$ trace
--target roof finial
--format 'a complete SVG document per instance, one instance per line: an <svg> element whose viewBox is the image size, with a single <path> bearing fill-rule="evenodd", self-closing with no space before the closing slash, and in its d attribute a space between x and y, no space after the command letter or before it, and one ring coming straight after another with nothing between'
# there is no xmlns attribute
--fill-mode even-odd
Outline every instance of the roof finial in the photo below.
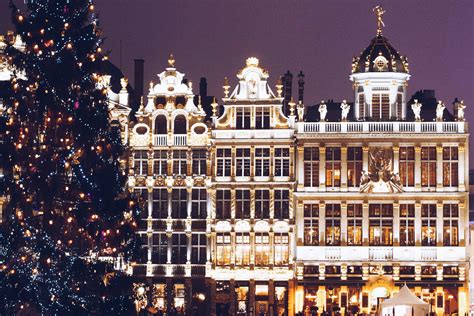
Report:
<svg viewBox="0 0 474 316"><path fill-rule="evenodd" d="M174 68L175 60L173 54L171 53L168 58L168 61L169 67Z"/></svg>
<svg viewBox="0 0 474 316"><path fill-rule="evenodd" d="M386 26L385 25L382 18L383 14L387 11L384 11L382 6L377 6L373 8L373 12L377 15L377 35L381 35L382 33L382 28Z"/></svg>

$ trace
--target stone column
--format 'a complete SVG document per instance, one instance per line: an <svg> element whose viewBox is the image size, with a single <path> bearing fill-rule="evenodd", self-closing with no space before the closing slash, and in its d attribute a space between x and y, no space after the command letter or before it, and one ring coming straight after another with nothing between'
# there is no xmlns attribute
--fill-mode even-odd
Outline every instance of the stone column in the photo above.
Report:
<svg viewBox="0 0 474 316"><path fill-rule="evenodd" d="M236 147L234 146L232 146L231 151L231 159L232 157L231 166L231 175L232 181L234 181L236 173L236 169L235 171L236 165Z"/></svg>
<svg viewBox="0 0 474 316"><path fill-rule="evenodd" d="M347 168L348 170L347 161L347 150L348 152L347 144L346 146L345 144L341 146L341 191L346 192L347 192L348 188L347 187L348 180L347 179Z"/></svg>
<svg viewBox="0 0 474 316"><path fill-rule="evenodd" d="M399 246L400 244L400 217L399 219L400 211L400 205L398 201L395 201L393 205L393 246Z"/></svg>
<svg viewBox="0 0 474 316"><path fill-rule="evenodd" d="M275 301L275 287L274 282L271 278L269 281L268 279L268 311L269 315L273 315L275 306L274 307Z"/></svg>
<svg viewBox="0 0 474 316"><path fill-rule="evenodd" d="M255 300L255 280L251 279L250 281L249 279L249 308L252 309L253 309L254 313L252 316L257 314Z"/></svg>
<svg viewBox="0 0 474 316"><path fill-rule="evenodd" d="M301 245L301 247L304 243L304 204L302 200L298 200L296 206L297 204L296 211L295 222L297 237L296 246Z"/></svg>
<svg viewBox="0 0 474 316"><path fill-rule="evenodd" d="M442 192L443 190L443 159L442 155L443 149L442 144L438 144L436 148L436 176L437 182L436 191L438 192Z"/></svg>
<svg viewBox="0 0 474 316"><path fill-rule="evenodd" d="M295 162L296 173L295 174L298 185L298 191L301 191L304 187L304 147L302 144L298 144L297 151L297 158Z"/></svg>
<svg viewBox="0 0 474 316"><path fill-rule="evenodd" d="M270 154L269 167L269 171L270 181L273 181L273 179L275 175L275 160L274 162L275 154L275 149L273 145L271 146L270 147Z"/></svg>
<svg viewBox="0 0 474 316"><path fill-rule="evenodd" d="M442 201L438 201L436 204L436 215L437 219L436 224L436 236L437 240L436 245L439 247L443 246L443 205Z"/></svg>
<svg viewBox="0 0 474 316"><path fill-rule="evenodd" d="M348 226L347 215L347 205L346 201L341 201L341 228L340 226L341 232L341 246L347 246L347 230Z"/></svg>
<svg viewBox="0 0 474 316"><path fill-rule="evenodd" d="M459 237L458 235L459 241L459 246L466 246L466 239L470 238L469 237L469 223L468 219L469 215L469 211L466 206L468 205L464 202L459 202L458 206L459 210L459 218L458 225Z"/></svg>
<svg viewBox="0 0 474 316"><path fill-rule="evenodd" d="M414 224L415 232L415 246L419 247L420 245L421 247L421 229L422 225L421 220L421 205L420 201L416 201L415 204L415 220Z"/></svg>
<svg viewBox="0 0 474 316"><path fill-rule="evenodd" d="M295 150L294 145L291 145L289 149L289 157L290 161L289 162L289 176L291 180L295 179L296 162L295 161Z"/></svg>
<svg viewBox="0 0 474 316"><path fill-rule="evenodd" d="M231 315L235 315L236 313L236 302L237 298L236 296L236 292L235 288L236 288L235 280L233 279L232 278L229 282L229 299L230 303L229 310L229 314Z"/></svg>
<svg viewBox="0 0 474 316"><path fill-rule="evenodd" d="M363 214L362 222L363 230L362 232L363 246L368 246L369 244L369 205L367 201L364 201L363 206Z"/></svg>
<svg viewBox="0 0 474 316"><path fill-rule="evenodd" d="M366 172L368 172L369 166L369 156L368 154L369 150L369 146L366 144L365 143L362 147L363 153L363 165L362 169Z"/></svg>
<svg viewBox="0 0 474 316"><path fill-rule="evenodd" d="M319 208L319 244L320 246L324 246L325 244L325 213L326 215L325 209L325 205L323 201L320 201Z"/></svg>
<svg viewBox="0 0 474 316"><path fill-rule="evenodd" d="M320 160L319 165L319 190L322 191L326 191L326 184L325 186L326 180L326 168L325 164L326 160L326 149L322 143L319 148L319 156Z"/></svg>
<svg viewBox="0 0 474 316"><path fill-rule="evenodd" d="M416 144L415 149L415 165L414 169L415 183L415 189L418 191L422 190L421 189L421 148L419 144Z"/></svg>
<svg viewBox="0 0 474 316"><path fill-rule="evenodd" d="M394 144L393 147L393 173L395 174L399 174L399 146Z"/></svg>

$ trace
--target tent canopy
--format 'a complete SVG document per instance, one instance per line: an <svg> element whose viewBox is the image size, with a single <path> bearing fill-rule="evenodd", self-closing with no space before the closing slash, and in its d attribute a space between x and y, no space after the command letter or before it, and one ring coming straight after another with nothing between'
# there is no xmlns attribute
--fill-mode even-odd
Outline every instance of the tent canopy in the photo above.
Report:
<svg viewBox="0 0 474 316"><path fill-rule="evenodd" d="M405 306L411 306L418 307L424 309L429 309L429 304L420 299L410 291L408 287L404 285L397 294L393 297L381 303L382 308L398 306L404 305Z"/></svg>

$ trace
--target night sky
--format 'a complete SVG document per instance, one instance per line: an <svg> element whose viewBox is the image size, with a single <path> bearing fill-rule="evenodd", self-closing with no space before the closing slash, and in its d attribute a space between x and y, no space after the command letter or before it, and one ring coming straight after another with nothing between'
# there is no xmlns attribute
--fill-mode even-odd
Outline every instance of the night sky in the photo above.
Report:
<svg viewBox="0 0 474 316"><path fill-rule="evenodd" d="M257 56L262 66L269 70L272 90L278 77L289 69L295 76L301 69L306 74L305 102L308 106L323 99L354 100L349 77L352 57L358 55L376 34L376 19L371 9L380 3L386 11L384 18L386 26L383 33L400 53L408 57L412 77L409 84L408 97L419 89L435 89L437 98L444 101L450 111L455 97L466 100L468 121L474 122L474 28L473 17L474 1L466 0L447 1L443 0L364 1L348 0L330 0L324 1L302 0L96 0L96 8L106 40L104 47L111 51L111 60L123 70L133 85L133 58L145 58L145 89L149 80L157 80L156 74L164 69L169 52L174 54L177 68L193 82L197 94L199 77L207 76L210 95L223 96L222 85L224 76L229 77L232 87L237 81L235 73L244 66L246 57ZM8 3L4 0L0 6L0 33L10 29ZM474 153L471 149L471 162Z"/></svg>

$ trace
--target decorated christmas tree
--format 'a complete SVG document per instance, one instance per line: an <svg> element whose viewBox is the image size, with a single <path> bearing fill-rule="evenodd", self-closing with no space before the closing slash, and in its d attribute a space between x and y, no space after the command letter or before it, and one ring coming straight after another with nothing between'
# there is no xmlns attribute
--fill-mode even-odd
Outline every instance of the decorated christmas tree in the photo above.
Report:
<svg viewBox="0 0 474 316"><path fill-rule="evenodd" d="M0 231L0 294L2 298L0 314L15 314L23 310L28 314L102 313L110 306L115 314L120 314L126 308L118 293L111 294L112 286L121 280L109 265L93 259L99 257L131 257L136 247L134 236L136 205L125 189L125 175L121 158L124 150L118 130L110 126L106 90L98 85L107 59L100 46L102 42L92 0L31 0L26 2L27 11L23 12L11 4L13 24L24 43L24 50L10 44L4 52L13 70L11 85L4 98L0 126L0 164L4 171L0 195L7 197L7 218Z"/></svg>

